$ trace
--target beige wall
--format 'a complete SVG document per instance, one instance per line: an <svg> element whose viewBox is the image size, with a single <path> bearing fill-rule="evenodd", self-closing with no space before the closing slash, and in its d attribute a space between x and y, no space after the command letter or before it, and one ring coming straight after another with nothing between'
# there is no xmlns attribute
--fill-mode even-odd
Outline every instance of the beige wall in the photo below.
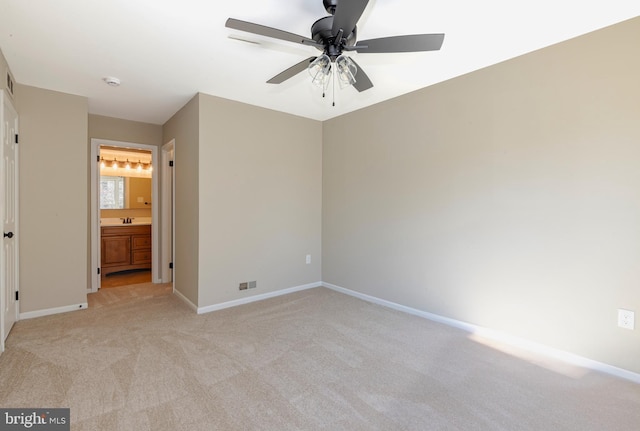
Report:
<svg viewBox="0 0 640 431"><path fill-rule="evenodd" d="M87 282L88 205L88 178L87 116L88 103L86 98L21 85L15 89L20 125L19 163L20 198L19 211L20 282L20 312L48 309L86 302ZM63 168L51 169L62 164Z"/></svg>
<svg viewBox="0 0 640 431"><path fill-rule="evenodd" d="M161 147L163 143L162 136L162 126L158 125L95 115L91 114L88 121L89 127L89 138L101 139L136 143L156 146Z"/></svg>
<svg viewBox="0 0 640 431"><path fill-rule="evenodd" d="M629 21L324 123L323 281L422 310L498 330L640 373L640 332L617 328L617 308L633 309L640 316L640 90L640 56L629 54L640 52L640 18Z"/></svg>
<svg viewBox="0 0 640 431"><path fill-rule="evenodd" d="M174 283L175 289L197 306L198 303L199 245L199 201L198 197L199 179L199 95L197 95L172 117L163 127L163 142L168 142L175 138L174 176L175 180L175 225Z"/></svg>
<svg viewBox="0 0 640 431"><path fill-rule="evenodd" d="M164 141L175 138L176 224L175 284L177 289L198 306L202 307L319 281L321 274L321 123L207 95L199 94L164 126ZM245 281L257 281L258 287L251 291L238 291L238 284ZM305 265L305 254L312 254L312 264Z"/></svg>
<svg viewBox="0 0 640 431"><path fill-rule="evenodd" d="M199 193L200 245L199 306L205 306L310 283L321 281L321 201L322 131L320 122L206 95L200 95L200 168ZM238 284L247 281L258 281L256 291L239 291ZM312 263L307 265L304 258L308 254L312 254ZM182 157L177 141L176 157Z"/></svg>

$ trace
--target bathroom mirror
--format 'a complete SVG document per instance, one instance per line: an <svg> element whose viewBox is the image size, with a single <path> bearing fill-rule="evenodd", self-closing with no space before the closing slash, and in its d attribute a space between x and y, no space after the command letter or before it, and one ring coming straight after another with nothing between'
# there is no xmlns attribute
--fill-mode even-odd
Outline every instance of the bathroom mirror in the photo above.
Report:
<svg viewBox="0 0 640 431"><path fill-rule="evenodd" d="M152 183L151 178L144 178L117 176L107 176L101 175L99 184L100 196L100 209L123 209L146 208L151 208L151 197Z"/></svg>

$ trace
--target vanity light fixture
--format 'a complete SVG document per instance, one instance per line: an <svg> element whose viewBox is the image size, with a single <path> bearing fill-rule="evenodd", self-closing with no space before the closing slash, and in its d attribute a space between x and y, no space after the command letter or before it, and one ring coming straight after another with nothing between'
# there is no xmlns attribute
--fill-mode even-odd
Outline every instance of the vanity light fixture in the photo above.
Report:
<svg viewBox="0 0 640 431"><path fill-rule="evenodd" d="M142 162L139 160L135 168L138 173L146 173L151 174L153 168L151 162ZM132 169L131 163L127 158L125 163L122 161L118 162L117 158L114 158L112 163L110 165L113 170L117 170L121 167L120 164L124 164L124 168L129 171L133 170ZM107 165L101 156L101 160L100 167L101 169L105 169Z"/></svg>

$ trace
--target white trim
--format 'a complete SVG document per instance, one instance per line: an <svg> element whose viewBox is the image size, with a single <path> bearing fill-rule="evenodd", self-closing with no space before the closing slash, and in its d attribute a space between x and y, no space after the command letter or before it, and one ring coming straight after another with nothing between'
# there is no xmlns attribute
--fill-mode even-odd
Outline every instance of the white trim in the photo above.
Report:
<svg viewBox="0 0 640 431"><path fill-rule="evenodd" d="M29 319L51 315L75 311L83 310L88 308L88 302L59 307L28 312L20 313L20 319Z"/></svg>
<svg viewBox="0 0 640 431"><path fill-rule="evenodd" d="M199 308L184 295L174 287L173 293L180 299L188 305L192 310L197 312Z"/></svg>
<svg viewBox="0 0 640 431"><path fill-rule="evenodd" d="M99 153L99 144L95 142L91 138L90 159L91 166L90 171L90 198L91 216L90 221L91 243L91 260L91 285L88 290L91 292L97 292L101 286L101 275L97 274L97 270L100 266L101 258L100 235L100 225L99 194L98 190L99 178L99 174L96 161Z"/></svg>
<svg viewBox="0 0 640 431"><path fill-rule="evenodd" d="M153 145L122 141L118 141L95 138L91 138L91 158L90 162L91 182L91 266L91 281L92 279L91 291L95 292L99 289L101 279L96 270L100 265L100 220L98 184L99 173L97 159L100 145L141 149L151 151L153 169L158 171L158 147ZM153 173L152 179L152 283L161 283L159 271L160 260L159 235L159 212L157 202L159 202L158 178L159 174Z"/></svg>
<svg viewBox="0 0 640 431"><path fill-rule="evenodd" d="M175 185L173 168L169 166L169 162L174 160L175 156L175 139L173 139L162 146L161 159L162 168L160 169L162 178L161 195L161 211L162 215L161 222L161 267L160 276L163 283L174 282L173 271L169 268L169 264L172 260L174 247L174 240L173 236L175 231L174 216L175 211L173 203L175 200ZM171 230L169 225L168 221L171 221Z"/></svg>
<svg viewBox="0 0 640 431"><path fill-rule="evenodd" d="M483 327L405 306L328 283L322 281L322 286L338 292L376 304L414 315L460 329L485 338L490 339L577 366L601 372L640 384L640 374L554 348L518 337L499 331Z"/></svg>
<svg viewBox="0 0 640 431"><path fill-rule="evenodd" d="M469 323L449 318L435 314L402 305L365 294L328 283L323 282L323 286L335 291L373 303L414 315L451 326L469 332L475 333L479 327Z"/></svg>
<svg viewBox="0 0 640 431"><path fill-rule="evenodd" d="M244 298L197 308L197 313L202 314L223 309L237 306L259 301L287 294L322 286L323 282L314 282L316 283L311 283L266 293L252 296Z"/></svg>

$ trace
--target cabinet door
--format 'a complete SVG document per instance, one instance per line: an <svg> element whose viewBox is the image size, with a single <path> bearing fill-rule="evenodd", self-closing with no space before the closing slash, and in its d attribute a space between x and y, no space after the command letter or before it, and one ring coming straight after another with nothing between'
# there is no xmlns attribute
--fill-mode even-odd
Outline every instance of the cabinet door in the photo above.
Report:
<svg viewBox="0 0 640 431"><path fill-rule="evenodd" d="M105 266L129 264L131 257L130 253L131 245L131 236L111 236L102 238L102 265Z"/></svg>

